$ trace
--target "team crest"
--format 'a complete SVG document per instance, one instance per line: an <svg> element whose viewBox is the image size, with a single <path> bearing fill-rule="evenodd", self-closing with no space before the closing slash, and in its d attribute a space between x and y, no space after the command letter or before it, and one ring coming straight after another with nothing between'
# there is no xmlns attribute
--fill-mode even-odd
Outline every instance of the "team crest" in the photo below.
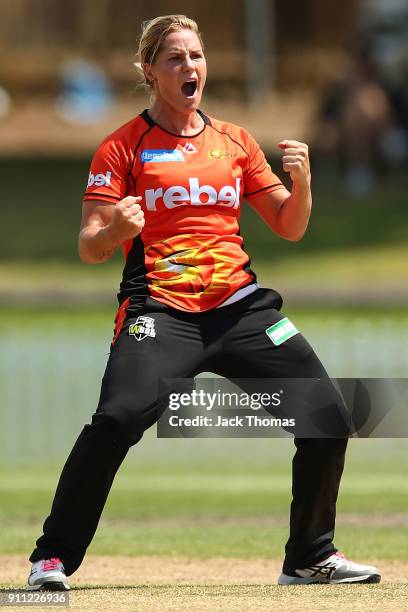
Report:
<svg viewBox="0 0 408 612"><path fill-rule="evenodd" d="M130 324L128 332L129 336L133 336L137 341L141 341L147 337L155 337L156 333L154 323L154 319L150 317L144 316L139 316L134 324Z"/></svg>

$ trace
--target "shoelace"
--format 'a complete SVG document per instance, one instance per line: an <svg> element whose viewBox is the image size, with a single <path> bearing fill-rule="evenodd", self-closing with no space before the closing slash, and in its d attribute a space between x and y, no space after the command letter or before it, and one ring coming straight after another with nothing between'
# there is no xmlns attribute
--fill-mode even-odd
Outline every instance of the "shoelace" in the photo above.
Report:
<svg viewBox="0 0 408 612"><path fill-rule="evenodd" d="M53 558L45 560L44 559L42 566L42 570L45 571L59 570L61 562L59 558Z"/></svg>

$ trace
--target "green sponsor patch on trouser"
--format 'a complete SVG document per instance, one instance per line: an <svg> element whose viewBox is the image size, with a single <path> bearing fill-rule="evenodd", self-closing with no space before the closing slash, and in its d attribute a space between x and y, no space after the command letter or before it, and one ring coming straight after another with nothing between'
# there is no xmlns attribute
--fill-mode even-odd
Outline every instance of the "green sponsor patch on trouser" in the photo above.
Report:
<svg viewBox="0 0 408 612"><path fill-rule="evenodd" d="M275 324L266 329L266 333L272 341L276 346L280 345L290 338L295 335L299 332L292 322L286 317L281 320Z"/></svg>

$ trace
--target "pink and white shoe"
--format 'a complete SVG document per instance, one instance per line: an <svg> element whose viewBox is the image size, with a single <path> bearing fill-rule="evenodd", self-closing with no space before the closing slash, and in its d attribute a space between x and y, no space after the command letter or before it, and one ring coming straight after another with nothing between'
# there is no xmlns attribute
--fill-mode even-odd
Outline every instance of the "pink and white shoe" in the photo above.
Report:
<svg viewBox="0 0 408 612"><path fill-rule="evenodd" d="M33 563L32 566L31 572L28 578L28 590L60 591L69 590L70 588L63 564L59 558L52 558L48 559L44 559Z"/></svg>
<svg viewBox="0 0 408 612"><path fill-rule="evenodd" d="M381 579L381 575L376 567L358 564L347 559L342 553L336 552L324 560L309 567L300 569L288 570L281 574L278 580L279 585L313 584L320 583L329 584L352 583L379 583Z"/></svg>

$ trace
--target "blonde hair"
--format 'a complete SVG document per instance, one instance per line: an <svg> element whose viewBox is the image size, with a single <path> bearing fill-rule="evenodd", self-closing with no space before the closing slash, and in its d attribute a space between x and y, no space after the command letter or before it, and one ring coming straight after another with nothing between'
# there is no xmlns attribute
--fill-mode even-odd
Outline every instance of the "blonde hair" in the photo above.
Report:
<svg viewBox="0 0 408 612"><path fill-rule="evenodd" d="M145 63L150 64L154 63L156 57L166 36L172 32L188 29L196 34L203 49L204 48L203 41L196 22L184 15L168 15L164 16L160 16L142 23L142 34L139 41L137 56L137 60L135 64L139 74L140 84L148 87L153 88L152 84L146 77L143 67Z"/></svg>

